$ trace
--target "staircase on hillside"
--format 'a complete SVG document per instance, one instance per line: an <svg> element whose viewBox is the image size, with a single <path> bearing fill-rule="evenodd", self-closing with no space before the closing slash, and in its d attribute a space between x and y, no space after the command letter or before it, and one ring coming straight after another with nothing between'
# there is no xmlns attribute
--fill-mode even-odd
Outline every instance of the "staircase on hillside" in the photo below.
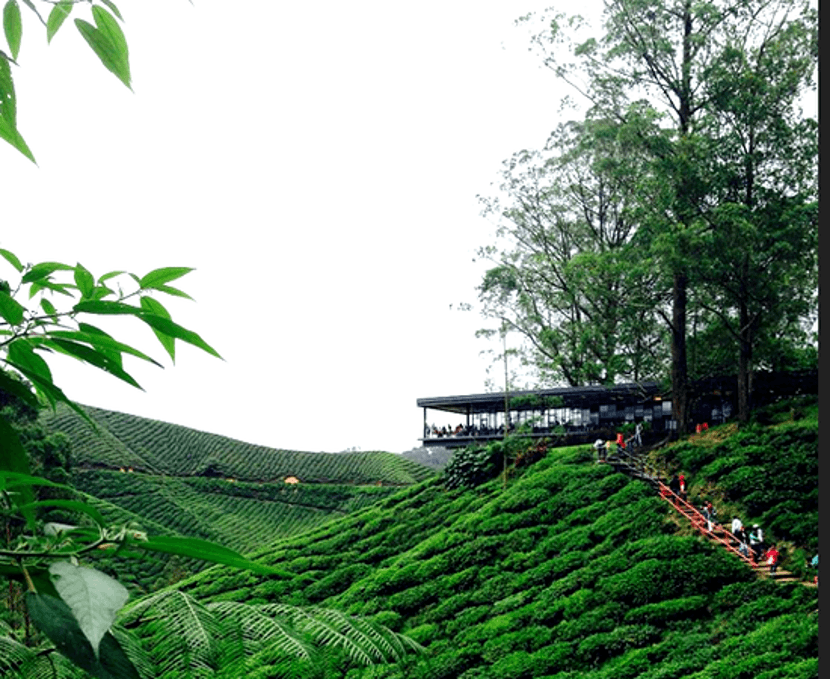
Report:
<svg viewBox="0 0 830 679"><path fill-rule="evenodd" d="M802 581L789 572L778 568L775 573L770 573L768 564L758 562L740 552L740 541L730 531L719 524L712 522L712 531L709 530L707 520L702 512L672 491L666 484L661 481L656 471L648 467L645 456L646 448L636 453L623 449L616 451L604 461L618 471L646 482L683 517L687 520L694 529L706 538L716 543L739 558L761 577L770 577L779 582L799 582L807 586L815 586L815 583Z"/></svg>

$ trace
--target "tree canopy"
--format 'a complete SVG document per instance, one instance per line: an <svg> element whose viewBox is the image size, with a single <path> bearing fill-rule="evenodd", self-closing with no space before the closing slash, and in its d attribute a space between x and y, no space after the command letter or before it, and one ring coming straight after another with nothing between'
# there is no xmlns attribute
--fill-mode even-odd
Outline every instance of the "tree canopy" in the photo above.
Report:
<svg viewBox="0 0 830 679"><path fill-rule="evenodd" d="M739 417L749 416L751 371L781 365L783 355L808 357L817 299L817 122L802 113L801 102L814 91L817 62L817 11L807 3L785 0L766 1L610 0L606 3L602 36L584 36L585 21L559 13L545 15L534 41L547 65L589 103L585 118L559 125L542 151L521 151L506 163L499 194L484 200L484 213L498 220L501 248L490 244L481 250L495 262L478 288L485 315L507 320L527 339L527 349L542 381L578 384L671 376L674 416L682 429L687 425L690 337L696 352L722 351L716 361L707 356L694 362L692 378L727 373L739 375Z"/></svg>

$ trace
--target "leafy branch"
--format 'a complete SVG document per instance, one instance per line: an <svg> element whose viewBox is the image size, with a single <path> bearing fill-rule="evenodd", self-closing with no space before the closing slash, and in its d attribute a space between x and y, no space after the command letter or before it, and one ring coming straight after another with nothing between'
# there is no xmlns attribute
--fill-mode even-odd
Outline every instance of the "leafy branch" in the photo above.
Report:
<svg viewBox="0 0 830 679"><path fill-rule="evenodd" d="M45 28L47 43L52 40L76 6L81 5L89 8L88 18L76 18L73 24L106 69L112 73L127 87L131 89L131 80L128 45L120 25L123 21L123 16L115 3L110 0L21 0ZM18 130L16 96L11 66L19 66L17 61L22 41L23 29L22 12L18 0L6 0L3 10L2 21L8 52L0 49L0 137L35 163L34 155ZM36 1L51 8L45 20L35 4Z"/></svg>

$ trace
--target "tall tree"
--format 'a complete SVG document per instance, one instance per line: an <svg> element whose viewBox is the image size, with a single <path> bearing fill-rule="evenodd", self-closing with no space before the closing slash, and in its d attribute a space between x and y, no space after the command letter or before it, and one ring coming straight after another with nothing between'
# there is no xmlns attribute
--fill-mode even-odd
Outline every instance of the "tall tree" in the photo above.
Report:
<svg viewBox="0 0 830 679"><path fill-rule="evenodd" d="M605 120L589 120L561 125L551 136L544 151L516 153L505 165L500 197L483 198L484 214L497 218L505 247L500 250L493 246L480 250L496 264L485 275L478 291L485 315L505 321L528 341L525 359L537 370L542 382L566 382L573 386L594 383L610 384L620 377L637 380L654 376L660 369L655 350L660 344L654 321L653 275L634 242L636 231L636 192L645 159L638 141L625 134L629 131Z"/></svg>
<svg viewBox="0 0 830 679"><path fill-rule="evenodd" d="M707 140L707 174L713 178L712 192L714 208L708 213L709 228L705 231L707 258L699 263L702 288L701 305L716 316L737 345L739 419L747 421L751 406L751 376L755 363L755 348L769 335L797 334L816 309L818 249L817 179L818 135L816 120L802 118L798 100L812 86L818 51L816 12L808 10L793 19L782 6L779 13L759 17L727 41L705 84L711 103L701 125Z"/></svg>
<svg viewBox="0 0 830 679"><path fill-rule="evenodd" d="M580 38L577 30L583 23L560 14L553 17L535 41L544 51L545 63L589 100L593 115L626 123L636 101L660 114L663 131L670 133L655 139L642 138L644 145L653 151L655 174L662 176L666 185L665 200L656 202L648 226L648 239L654 246L655 260L665 272L672 305L665 317L671 338L671 369L674 417L683 431L688 422L687 322L689 293L695 273L694 261L702 255L703 235L713 222L708 216L716 198L705 160L709 149L707 118L724 100L708 83L722 71L725 55L735 52L749 54L758 50L768 34L754 27L774 25L778 19L786 27L792 16L805 17L811 13L807 5L791 0L605 0L604 33L600 38ZM736 90L742 86L741 80L723 81L724 86Z"/></svg>

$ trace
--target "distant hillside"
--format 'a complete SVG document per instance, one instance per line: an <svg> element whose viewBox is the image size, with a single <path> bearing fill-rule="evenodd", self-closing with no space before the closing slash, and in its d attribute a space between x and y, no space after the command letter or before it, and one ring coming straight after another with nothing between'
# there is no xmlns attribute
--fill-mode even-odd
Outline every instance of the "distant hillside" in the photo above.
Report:
<svg viewBox="0 0 830 679"><path fill-rule="evenodd" d="M179 535L206 539L245 553L308 530L384 499L401 487L432 477L436 472L425 466L388 452L314 453L271 449L167 423L95 408L85 408L98 429L97 433L71 409L59 405L57 412L45 411L40 420L49 432L64 432L72 440L73 485L88 496L113 525L131 523L154 534ZM120 564L120 578L139 590L148 591L202 568L205 564L164 557Z"/></svg>
<svg viewBox="0 0 830 679"><path fill-rule="evenodd" d="M323 605L370 617L414 638L426 647L426 654L404 665L361 670L342 660L315 676L386 679L810 679L818 677L818 589L759 577L736 557L691 533L648 485L595 462L589 446L549 450L545 458L516 472L505 488L498 478L474 488L447 490L439 477L405 489L375 505L263 550L259 560L296 574L292 580L269 579L217 567L180 585L203 599ZM738 512L745 522L764 520L768 541L778 541L784 554L783 566L810 578L803 565L817 539L817 498L802 489L817 486L817 409L814 405L806 414L796 409L766 416L740 432L724 426L665 449L654 458L667 471L686 471L694 498L710 497L723 509L723 522ZM267 661L251 668L253 678L270 676Z"/></svg>
<svg viewBox="0 0 830 679"><path fill-rule="evenodd" d="M74 466L81 468L103 468L117 470L122 467L145 473L158 475L220 477L255 482L283 482L286 477L295 477L302 483L407 485L426 479L434 473L428 468L389 452L315 453L283 450L257 445L164 422L92 407L84 408L100 430L96 432L74 411L60 404L56 411L44 411L40 421L50 432L61 431L72 439Z"/></svg>

